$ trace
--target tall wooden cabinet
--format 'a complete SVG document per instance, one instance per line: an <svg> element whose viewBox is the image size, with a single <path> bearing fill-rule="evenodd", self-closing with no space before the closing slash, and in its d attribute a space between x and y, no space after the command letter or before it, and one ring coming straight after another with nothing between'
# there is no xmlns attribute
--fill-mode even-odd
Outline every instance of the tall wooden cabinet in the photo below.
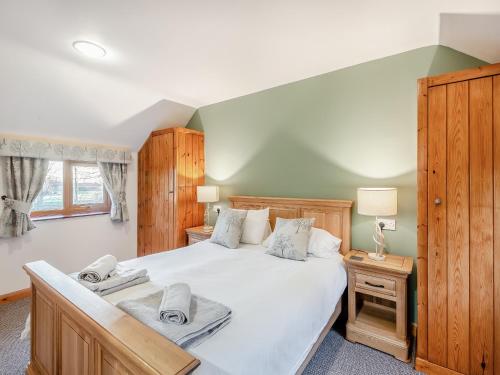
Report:
<svg viewBox="0 0 500 375"><path fill-rule="evenodd" d="M417 369L433 374L500 374L500 64L419 80L418 177L418 310Z"/></svg>
<svg viewBox="0 0 500 375"><path fill-rule="evenodd" d="M183 128L170 128L153 132L143 146L139 152L138 173L138 256L141 256L181 247L186 245L186 236L185 229L203 224L204 207L196 201L196 186L204 184L204 133Z"/></svg>

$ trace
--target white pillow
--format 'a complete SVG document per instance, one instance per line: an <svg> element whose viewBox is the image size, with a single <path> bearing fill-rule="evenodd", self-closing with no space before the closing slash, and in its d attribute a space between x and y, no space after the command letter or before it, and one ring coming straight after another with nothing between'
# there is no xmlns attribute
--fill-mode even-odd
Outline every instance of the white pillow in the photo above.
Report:
<svg viewBox="0 0 500 375"><path fill-rule="evenodd" d="M309 239L307 252L309 256L312 256L322 258L332 258L339 252L342 240L334 236L327 231L322 229L313 227L311 230ZM267 248L271 246L274 238L275 232L273 232L263 241L262 245Z"/></svg>
<svg viewBox="0 0 500 375"><path fill-rule="evenodd" d="M243 227L243 233L240 242L250 244L261 244L264 238L269 221L269 207L264 209L256 210L247 210L247 215L244 222Z"/></svg>
<svg viewBox="0 0 500 375"><path fill-rule="evenodd" d="M270 224L267 231L266 229L267 238L266 236L265 240L262 242L262 246L268 248L270 247L272 242L274 238L274 231L271 231Z"/></svg>
<svg viewBox="0 0 500 375"><path fill-rule="evenodd" d="M268 221L264 232L263 243L268 240L268 238L272 233L273 232L271 228L271 226L269 220Z"/></svg>
<svg viewBox="0 0 500 375"><path fill-rule="evenodd" d="M327 231L323 229L316 228L312 228L309 240L308 247L308 255L320 258L331 258L338 254L341 244L342 240L334 236Z"/></svg>

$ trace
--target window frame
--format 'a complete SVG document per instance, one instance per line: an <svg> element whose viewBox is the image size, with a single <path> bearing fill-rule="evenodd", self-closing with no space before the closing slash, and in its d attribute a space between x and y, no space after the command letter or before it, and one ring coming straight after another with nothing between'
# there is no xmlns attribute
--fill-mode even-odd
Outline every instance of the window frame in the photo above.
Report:
<svg viewBox="0 0 500 375"><path fill-rule="evenodd" d="M53 210L32 211L30 217L33 219L38 220L54 218L61 218L83 216L89 215L110 214L111 202L108 192L103 184L103 192L104 202L97 204L85 204L81 205L73 204L73 187L74 177L72 172L73 166L96 166L97 164L93 162L83 162L79 161L63 160L63 209Z"/></svg>

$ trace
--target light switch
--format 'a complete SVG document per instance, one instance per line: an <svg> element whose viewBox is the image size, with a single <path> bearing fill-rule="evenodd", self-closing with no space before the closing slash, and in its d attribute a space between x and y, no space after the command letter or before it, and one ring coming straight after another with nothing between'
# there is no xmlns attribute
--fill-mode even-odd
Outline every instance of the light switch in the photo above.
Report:
<svg viewBox="0 0 500 375"><path fill-rule="evenodd" d="M377 223L381 223L380 222L384 223L383 231L384 230L396 231L396 220L392 218L377 218Z"/></svg>

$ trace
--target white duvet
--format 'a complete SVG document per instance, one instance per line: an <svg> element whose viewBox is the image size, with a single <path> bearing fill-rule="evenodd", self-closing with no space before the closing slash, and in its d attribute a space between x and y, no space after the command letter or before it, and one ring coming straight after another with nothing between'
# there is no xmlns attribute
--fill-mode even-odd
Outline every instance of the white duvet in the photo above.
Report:
<svg viewBox="0 0 500 375"><path fill-rule="evenodd" d="M156 291L173 282L185 282L190 285L193 293L223 303L232 309L232 322L204 343L188 351L201 360L201 366L194 371L196 375L215 374L289 375L296 372L329 319L346 286L347 279L341 255L332 259L309 258L304 262L283 259L265 254L265 248L255 245L242 245L239 249L231 250L204 240L188 247L122 262L125 266L147 268L152 281L103 297L114 304L126 299L137 298Z"/></svg>

